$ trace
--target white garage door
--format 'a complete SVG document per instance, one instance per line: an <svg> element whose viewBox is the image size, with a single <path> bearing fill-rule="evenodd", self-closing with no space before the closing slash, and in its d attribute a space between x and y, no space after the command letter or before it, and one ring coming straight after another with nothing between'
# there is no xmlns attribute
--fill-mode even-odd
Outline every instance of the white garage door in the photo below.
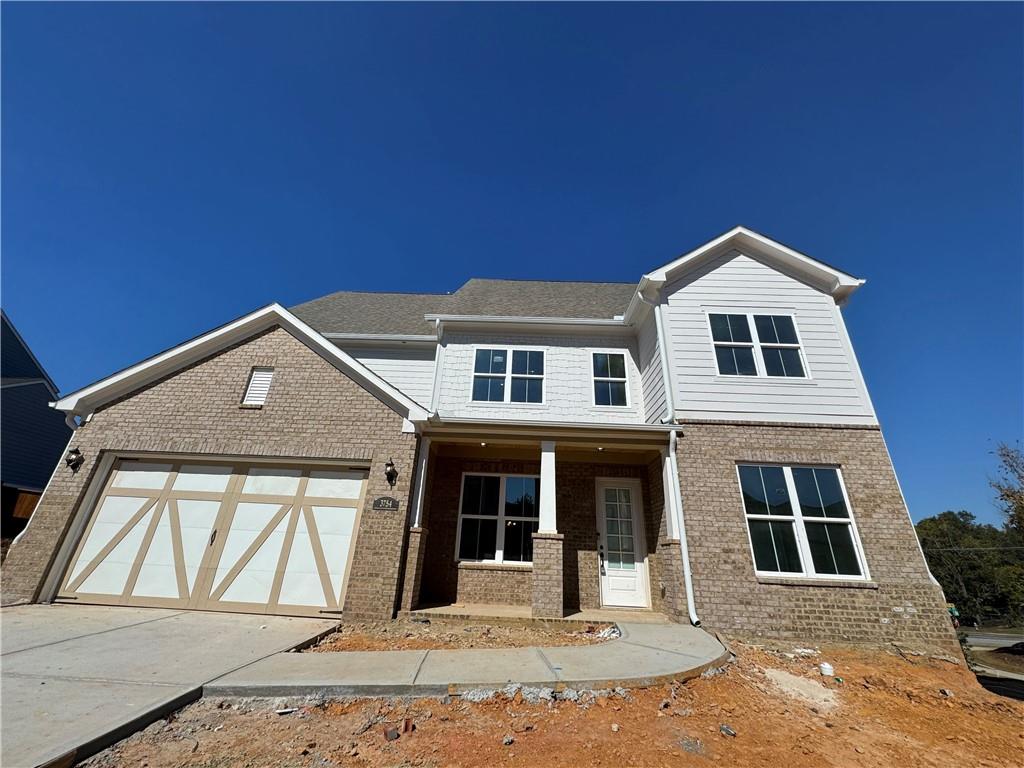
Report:
<svg viewBox="0 0 1024 768"><path fill-rule="evenodd" d="M365 488L365 469L254 463L241 464L198 460L174 462L119 460L108 478L66 574L58 598L92 603L303 615L341 611Z"/></svg>

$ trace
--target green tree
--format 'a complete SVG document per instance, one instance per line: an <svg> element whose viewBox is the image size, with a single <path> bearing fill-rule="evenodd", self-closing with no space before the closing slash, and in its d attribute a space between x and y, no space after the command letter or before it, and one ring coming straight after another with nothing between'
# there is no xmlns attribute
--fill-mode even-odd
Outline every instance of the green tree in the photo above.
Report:
<svg viewBox="0 0 1024 768"><path fill-rule="evenodd" d="M1008 526L1024 537L1024 453L1019 446L1012 446L1002 442L995 451L1000 461L1000 475L997 479L991 480L990 484L997 494Z"/></svg>
<svg viewBox="0 0 1024 768"><path fill-rule="evenodd" d="M1006 621L1017 625L1024 622L1024 537L1008 523L1002 528L976 522L975 515L965 511L948 511L916 523L916 529L932 573L942 586L948 600L955 603L963 615L987 621Z"/></svg>

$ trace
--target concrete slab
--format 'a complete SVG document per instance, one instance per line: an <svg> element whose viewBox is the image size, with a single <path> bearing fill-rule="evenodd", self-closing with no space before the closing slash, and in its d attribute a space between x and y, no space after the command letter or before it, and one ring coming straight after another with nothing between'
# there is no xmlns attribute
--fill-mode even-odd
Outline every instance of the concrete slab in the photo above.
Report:
<svg viewBox="0 0 1024 768"><path fill-rule="evenodd" d="M710 656L717 657L725 650L714 636L696 627L676 624L626 624L620 623L619 627L622 634L622 641L627 643L698 657Z"/></svg>
<svg viewBox="0 0 1024 768"><path fill-rule="evenodd" d="M176 615L181 611L169 609L144 609L98 606L91 606L75 615L69 613L66 605L52 605L34 604L0 609L0 653L5 654L132 625Z"/></svg>
<svg viewBox="0 0 1024 768"><path fill-rule="evenodd" d="M313 619L72 605L18 606L0 611L3 636L0 765L31 768L67 758L79 760L200 695L203 683L260 659L295 646L333 627L338 622Z"/></svg>
<svg viewBox="0 0 1024 768"><path fill-rule="evenodd" d="M534 685L552 685L557 679L553 671L535 648L512 649L486 649L455 650L447 651L429 651L416 678L416 685L435 686L455 685L460 687L499 686L512 682Z"/></svg>
<svg viewBox="0 0 1024 768"><path fill-rule="evenodd" d="M320 653L285 653L272 656L224 676L204 686L203 693L210 696L297 696L317 692L327 696L387 696L410 695L414 692L414 681L428 652L424 650L412 651ZM433 691L416 690L417 695L444 695L448 690L442 685Z"/></svg>

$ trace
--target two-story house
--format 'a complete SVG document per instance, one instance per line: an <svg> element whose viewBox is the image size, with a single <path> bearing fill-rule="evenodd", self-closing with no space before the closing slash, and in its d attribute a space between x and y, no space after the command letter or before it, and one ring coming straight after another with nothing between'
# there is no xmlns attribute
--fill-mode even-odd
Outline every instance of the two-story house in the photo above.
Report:
<svg viewBox="0 0 1024 768"><path fill-rule="evenodd" d="M425 606L502 605L539 617L557 617L603 607L648 611L738 634L955 646L941 591L925 565L840 309L864 281L749 230L738 227L630 283L470 280L450 295L339 292L293 308L266 307L62 398L54 405L81 423L29 526L11 551L3 583L5 598L269 613L385 618Z"/></svg>

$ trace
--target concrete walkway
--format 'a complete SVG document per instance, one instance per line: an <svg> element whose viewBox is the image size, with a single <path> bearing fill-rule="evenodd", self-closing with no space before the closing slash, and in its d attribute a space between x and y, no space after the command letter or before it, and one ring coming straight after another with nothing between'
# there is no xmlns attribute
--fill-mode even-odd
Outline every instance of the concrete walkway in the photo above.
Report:
<svg viewBox="0 0 1024 768"><path fill-rule="evenodd" d="M79 605L26 605L0 610L0 694L0 732L0 764L5 768L34 768L41 765L69 765L130 734L171 711L199 698L205 683L262 658L293 648L334 627L338 622L313 619Z"/></svg>
<svg viewBox="0 0 1024 768"><path fill-rule="evenodd" d="M619 624L622 638L597 645L507 649L313 653L284 653L271 656L205 684L203 694L213 696L298 696L316 694L331 696L438 696L476 689L496 689L512 683L556 689L579 688L639 687L674 679L687 679L726 661L729 653L714 637L697 628L676 624Z"/></svg>

